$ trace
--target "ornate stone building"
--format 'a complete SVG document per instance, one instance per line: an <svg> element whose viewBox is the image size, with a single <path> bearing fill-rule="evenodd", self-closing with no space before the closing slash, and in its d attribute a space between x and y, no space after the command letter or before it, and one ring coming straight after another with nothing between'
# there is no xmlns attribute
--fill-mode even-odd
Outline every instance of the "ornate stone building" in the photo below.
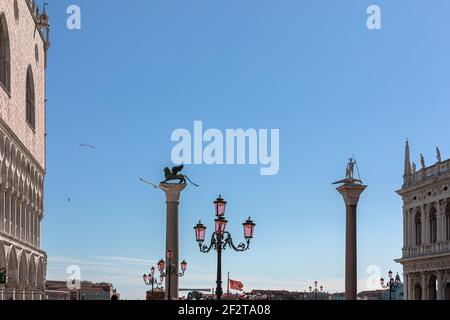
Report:
<svg viewBox="0 0 450 320"><path fill-rule="evenodd" d="M425 160L421 154L421 167L418 171L415 164L411 162L409 144L406 144L404 181L402 189L397 192L403 199L403 226L404 242L402 258L397 260L404 267L405 299L412 300L450 300L450 173L450 159L442 161L439 149L437 149L437 161L433 164L426 167Z"/></svg>
<svg viewBox="0 0 450 320"><path fill-rule="evenodd" d="M0 0L0 7L0 277L0 299L43 299L46 270L46 254L40 247L40 224L43 218L43 201L45 164L45 88L46 58L48 46L48 18L44 11L40 12L35 2L30 0Z"/></svg>

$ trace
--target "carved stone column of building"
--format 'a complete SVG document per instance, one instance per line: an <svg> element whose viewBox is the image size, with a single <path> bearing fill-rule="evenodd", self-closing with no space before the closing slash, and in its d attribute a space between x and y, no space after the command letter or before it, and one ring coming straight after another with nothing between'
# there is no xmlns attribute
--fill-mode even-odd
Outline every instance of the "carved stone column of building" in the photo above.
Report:
<svg viewBox="0 0 450 320"><path fill-rule="evenodd" d="M20 224L20 237L23 241L24 237L24 220L25 216L24 215L24 209L23 204L24 198L22 192L20 195L19 202L19 206Z"/></svg>
<svg viewBox="0 0 450 320"><path fill-rule="evenodd" d="M443 199L445 200L441 200L439 205L440 209L438 223L438 242L441 243L446 241L446 225L445 216L447 204L447 199Z"/></svg>
<svg viewBox="0 0 450 320"><path fill-rule="evenodd" d="M5 200L5 220L6 218L5 225L5 231L6 233L10 233L11 227L11 211L10 207L11 199L11 193L8 182L6 185Z"/></svg>
<svg viewBox="0 0 450 320"><path fill-rule="evenodd" d="M405 273L404 276L404 300L408 300L409 298L409 275Z"/></svg>
<svg viewBox="0 0 450 320"><path fill-rule="evenodd" d="M427 218L426 220L427 214L427 207L425 204L421 209L421 220L422 238L422 245L424 245L428 243L427 230Z"/></svg>
<svg viewBox="0 0 450 320"><path fill-rule="evenodd" d="M6 191L4 182L3 182L0 177L1 184L0 185L0 231L4 231L5 229L5 193Z"/></svg>
<svg viewBox="0 0 450 320"><path fill-rule="evenodd" d="M411 248L415 246L415 238L414 231L415 227L414 220L414 209L412 209L410 210L409 219L409 247Z"/></svg>
<svg viewBox="0 0 450 320"><path fill-rule="evenodd" d="M179 277L178 278L179 268L179 205L180 195L187 185L183 184L179 184L161 183L160 188L165 192L166 198L166 204L167 208L166 213L166 250L172 250L173 256L171 262L174 267L175 271L170 277L170 296L174 299L178 299L178 292L179 287L178 283ZM166 298L168 295L168 282L166 278Z"/></svg>
<svg viewBox="0 0 450 320"><path fill-rule="evenodd" d="M403 212L403 249L405 252L408 247L408 233L409 221L408 210L404 209Z"/></svg>
<svg viewBox="0 0 450 320"><path fill-rule="evenodd" d="M421 275L421 279L422 293L422 300L428 300L428 288L427 277L426 273L423 272Z"/></svg>
<svg viewBox="0 0 450 320"><path fill-rule="evenodd" d="M346 260L345 283L345 296L346 300L357 300L357 206L360 196L367 186L359 184L350 183L346 183L336 189L343 196L346 207Z"/></svg>
<svg viewBox="0 0 450 320"><path fill-rule="evenodd" d="M438 288L437 291L437 300L444 300L444 279L445 275L443 270L439 271L438 270L437 277Z"/></svg>
<svg viewBox="0 0 450 320"><path fill-rule="evenodd" d="M27 226L28 220L28 205L27 200L25 197L24 199L22 207L23 205L24 226L24 235L23 239L26 243L27 242L28 236L28 230Z"/></svg>
<svg viewBox="0 0 450 320"><path fill-rule="evenodd" d="M36 209L33 213L33 244L36 248L37 246L37 229L38 221L37 217L38 215L36 211Z"/></svg>
<svg viewBox="0 0 450 320"><path fill-rule="evenodd" d="M26 202L26 212L25 216L26 228L26 242L29 243L30 243L30 223L31 205L30 201L27 197Z"/></svg>
<svg viewBox="0 0 450 320"><path fill-rule="evenodd" d="M16 194L16 190L12 188L11 193L10 203L11 221L11 225L10 234L15 237L17 236L17 232L16 234L17 228L17 223L16 204L16 198L17 200Z"/></svg>

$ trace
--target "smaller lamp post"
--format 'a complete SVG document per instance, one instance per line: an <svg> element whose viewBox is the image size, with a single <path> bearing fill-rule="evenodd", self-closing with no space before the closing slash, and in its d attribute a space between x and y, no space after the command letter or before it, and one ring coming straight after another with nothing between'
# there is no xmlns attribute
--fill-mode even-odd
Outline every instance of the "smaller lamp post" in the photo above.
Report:
<svg viewBox="0 0 450 320"><path fill-rule="evenodd" d="M401 280L399 275L398 272L394 280L393 276L393 272L391 271L390 270L388 274L389 280L385 285L385 279L383 278L380 279L380 283L382 287L382 288L386 289L389 288L389 300L392 300L392 294L393 290L398 288L401 284Z"/></svg>
<svg viewBox="0 0 450 320"><path fill-rule="evenodd" d="M161 273L161 277L166 279L167 282L168 280L168 292L167 294L168 300L172 300L171 293L171 275L175 275L179 277L183 277L187 268L188 263L184 260L180 263L182 273L177 273L177 271L176 266L172 264L173 255L173 251L169 249L166 253L166 257L167 263L162 259L158 262L158 268Z"/></svg>
<svg viewBox="0 0 450 320"><path fill-rule="evenodd" d="M324 288L321 284L320 288L318 288L318 281L315 281L314 284L314 291L312 286L309 286L309 291L310 295L314 292L314 300L318 300L318 292L323 293ZM305 289L305 293L306 295L306 291Z"/></svg>
<svg viewBox="0 0 450 320"><path fill-rule="evenodd" d="M143 275L143 279L145 284L147 285L151 285L152 295L152 300L154 300L154 286L156 285L157 288L161 285L164 280L164 278L162 277L160 277L160 281L159 283L155 276L155 268L152 266L148 275L146 274Z"/></svg>

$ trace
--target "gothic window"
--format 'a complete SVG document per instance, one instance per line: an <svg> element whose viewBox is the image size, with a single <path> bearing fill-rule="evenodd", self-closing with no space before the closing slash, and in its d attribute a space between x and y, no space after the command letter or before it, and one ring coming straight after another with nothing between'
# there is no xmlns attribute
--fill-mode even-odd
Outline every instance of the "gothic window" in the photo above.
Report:
<svg viewBox="0 0 450 320"><path fill-rule="evenodd" d="M415 243L417 246L421 245L422 241L422 236L421 238L422 233L421 228L422 228L420 212L416 214L415 221Z"/></svg>
<svg viewBox="0 0 450 320"><path fill-rule="evenodd" d="M429 224L430 232L430 242L432 243L436 243L437 241L437 224L436 209L433 207L430 212Z"/></svg>
<svg viewBox="0 0 450 320"><path fill-rule="evenodd" d="M10 87L10 50L8 30L5 16L2 12L0 15L0 87L2 87L9 93L11 88Z"/></svg>
<svg viewBox="0 0 450 320"><path fill-rule="evenodd" d="M26 88L26 118L27 122L34 131L35 128L35 99L34 80L32 71L31 66L29 66L27 71Z"/></svg>

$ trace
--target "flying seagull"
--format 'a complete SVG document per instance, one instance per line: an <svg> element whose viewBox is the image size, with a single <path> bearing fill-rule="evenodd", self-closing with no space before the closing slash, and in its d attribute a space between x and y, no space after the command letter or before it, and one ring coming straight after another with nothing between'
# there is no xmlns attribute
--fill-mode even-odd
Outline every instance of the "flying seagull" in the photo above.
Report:
<svg viewBox="0 0 450 320"><path fill-rule="evenodd" d="M153 186L155 188L153 189L158 189L159 187L159 186L142 178L139 178L140 181L149 185Z"/></svg>
<svg viewBox="0 0 450 320"><path fill-rule="evenodd" d="M80 144L79 147L84 147L88 148L95 149L95 146L87 144Z"/></svg>

